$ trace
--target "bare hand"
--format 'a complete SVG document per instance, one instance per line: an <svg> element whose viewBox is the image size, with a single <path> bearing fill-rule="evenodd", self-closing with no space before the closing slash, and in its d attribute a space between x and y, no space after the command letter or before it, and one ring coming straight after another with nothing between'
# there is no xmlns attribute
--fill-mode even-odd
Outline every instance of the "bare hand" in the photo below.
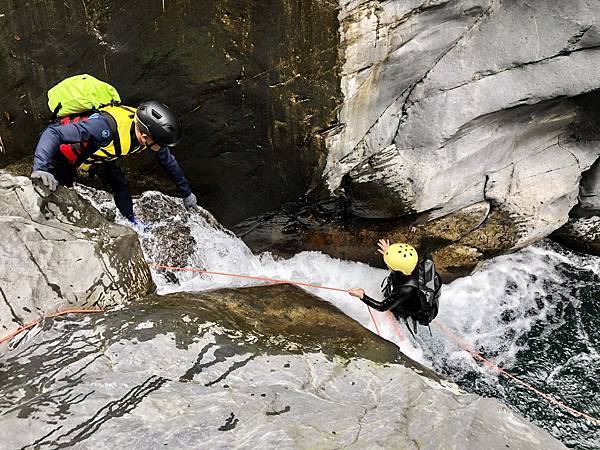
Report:
<svg viewBox="0 0 600 450"><path fill-rule="evenodd" d="M354 288L352 289L348 289L347 291L350 295L358 298L361 299L364 297L365 293L365 292L363 289L359 288Z"/></svg>
<svg viewBox="0 0 600 450"><path fill-rule="evenodd" d="M390 244L389 240L385 239L381 239L378 241L378 245L379 247L378 252L382 254L382 256L386 252L390 245Z"/></svg>

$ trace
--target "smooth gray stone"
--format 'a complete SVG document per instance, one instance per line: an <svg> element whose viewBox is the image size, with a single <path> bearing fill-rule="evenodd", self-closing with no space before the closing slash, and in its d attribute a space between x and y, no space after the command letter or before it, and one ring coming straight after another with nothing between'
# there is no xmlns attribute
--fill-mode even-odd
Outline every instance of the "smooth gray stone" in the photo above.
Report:
<svg viewBox="0 0 600 450"><path fill-rule="evenodd" d="M597 25L600 3L549 1L542 2L477 0L415 1L404 2L390 1L340 1L341 45L345 55L341 84L345 99L339 113L340 124L327 138L329 151L323 178L332 192L342 188L351 199L351 212L364 218L386 218L425 213L430 220L484 201L511 218L517 239L499 252L521 248L548 235L565 223L575 204L592 214L599 209L597 171L587 173L580 191L579 180L600 156L597 88L600 84L600 35Z"/></svg>
<svg viewBox="0 0 600 450"><path fill-rule="evenodd" d="M45 187L33 184L29 178L12 176L0 170L0 272L0 332L4 334L26 323L61 309L83 307L108 307L139 299L153 291L155 287L135 232L129 228L108 221L84 199L71 189L60 187L54 192L48 191Z"/></svg>
<svg viewBox="0 0 600 450"><path fill-rule="evenodd" d="M566 448L547 433L518 416L500 402L461 392L456 386L399 354L397 347L371 333L327 302L290 285L270 286L157 296L102 315L68 317L46 321L0 360L0 428L6 448L148 448L343 448L464 449L482 448L559 449Z"/></svg>

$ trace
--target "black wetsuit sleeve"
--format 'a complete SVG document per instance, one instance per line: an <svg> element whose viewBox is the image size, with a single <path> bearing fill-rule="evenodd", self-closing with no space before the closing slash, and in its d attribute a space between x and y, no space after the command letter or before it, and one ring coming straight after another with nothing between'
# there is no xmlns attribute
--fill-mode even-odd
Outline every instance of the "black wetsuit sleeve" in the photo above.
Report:
<svg viewBox="0 0 600 450"><path fill-rule="evenodd" d="M188 181L174 156L170 151L168 147L164 147L154 154L168 176L178 188L183 198L188 196L193 192Z"/></svg>
<svg viewBox="0 0 600 450"><path fill-rule="evenodd" d="M404 303L411 300L415 294L416 288L412 286L408 285L406 286L402 286L396 289L392 295L385 296L383 301L378 301L365 294L361 300L370 307L379 311L387 311L399 307Z"/></svg>
<svg viewBox="0 0 600 450"><path fill-rule="evenodd" d="M396 307L398 303L395 298L392 297L386 298L382 301L378 301L369 296L365 294L361 300L366 304L374 309L381 311L386 311Z"/></svg>

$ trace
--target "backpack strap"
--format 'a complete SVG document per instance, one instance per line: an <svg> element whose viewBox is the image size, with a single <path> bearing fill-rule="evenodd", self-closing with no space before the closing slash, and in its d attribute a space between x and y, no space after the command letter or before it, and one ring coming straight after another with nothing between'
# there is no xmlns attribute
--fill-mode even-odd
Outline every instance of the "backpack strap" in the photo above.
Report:
<svg viewBox="0 0 600 450"><path fill-rule="evenodd" d="M407 328L411 334L414 339L416 340L416 337L411 328L406 316L403 319Z"/></svg>
<svg viewBox="0 0 600 450"><path fill-rule="evenodd" d="M100 111L104 118L105 117L109 124L113 138L113 143L115 150L116 156L122 155L121 141L120 138L118 128L116 121L112 115L105 111Z"/></svg>
<svg viewBox="0 0 600 450"><path fill-rule="evenodd" d="M50 121L50 123L52 123L56 121L61 108L62 108L62 103L59 102L53 111L52 114Z"/></svg>

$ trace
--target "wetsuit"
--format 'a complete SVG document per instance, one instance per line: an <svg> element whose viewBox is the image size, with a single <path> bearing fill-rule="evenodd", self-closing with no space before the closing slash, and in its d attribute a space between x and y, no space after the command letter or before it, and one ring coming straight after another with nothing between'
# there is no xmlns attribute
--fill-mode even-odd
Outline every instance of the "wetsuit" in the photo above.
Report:
<svg viewBox="0 0 600 450"><path fill-rule="evenodd" d="M420 309L420 303L418 297L417 283L416 279L413 275L407 276L400 272L392 271L382 284L382 292L384 296L383 301L378 301L366 295L363 296L362 301L369 306L379 311L385 311L390 310L397 319L403 319L409 317L413 317Z"/></svg>
<svg viewBox="0 0 600 450"><path fill-rule="evenodd" d="M68 187L72 187L76 174L76 168L90 159L98 150L112 142L115 134L113 126L109 123L110 118L101 113L94 113L87 120L64 125L53 124L46 128L41 135L35 151L33 169L52 173L60 184ZM134 123L132 119L129 134L132 149L115 159L93 164L94 170L112 190L116 205L122 215L130 220L134 220L133 205L128 182L119 165L119 159L127 155L143 150L143 146L139 144L135 135ZM178 188L184 198L191 194L192 190L176 159L167 147L163 147L157 152L153 152L158 161L166 173ZM62 144L79 144L82 150L75 160L69 160L60 150Z"/></svg>

